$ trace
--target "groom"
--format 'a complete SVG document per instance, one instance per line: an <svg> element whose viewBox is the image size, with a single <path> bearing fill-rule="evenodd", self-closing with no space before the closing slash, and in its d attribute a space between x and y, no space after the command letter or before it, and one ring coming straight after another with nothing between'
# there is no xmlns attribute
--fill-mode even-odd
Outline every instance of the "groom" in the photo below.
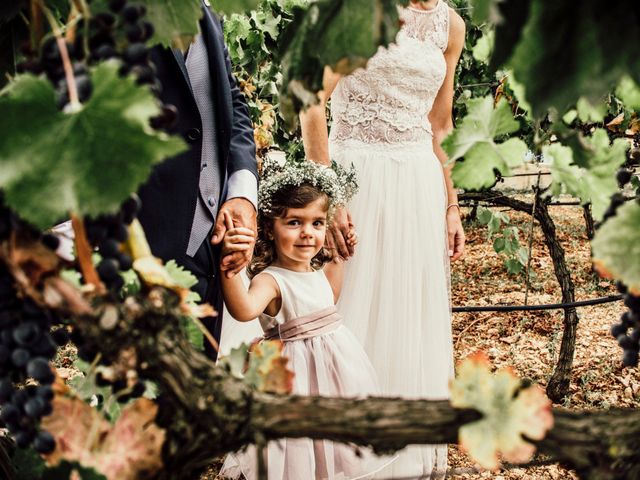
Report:
<svg viewBox="0 0 640 480"><path fill-rule="evenodd" d="M220 244L226 230L222 213L228 212L236 225L256 230L257 170L252 125L247 106L233 76L220 22L204 4L200 24L201 34L197 35L186 52L156 47L152 51L152 59L157 68L157 75L162 84L161 101L177 107L180 117L169 132L182 135L189 144L189 150L158 165L139 193L142 203L142 210L139 216L154 254L166 261L172 259L192 272L199 280L193 289L219 312L218 316L204 319L204 323L219 342L222 319L222 299L219 286ZM236 273L248 263L251 255L238 252L222 259L222 274ZM215 359L218 353L207 343L207 352Z"/></svg>

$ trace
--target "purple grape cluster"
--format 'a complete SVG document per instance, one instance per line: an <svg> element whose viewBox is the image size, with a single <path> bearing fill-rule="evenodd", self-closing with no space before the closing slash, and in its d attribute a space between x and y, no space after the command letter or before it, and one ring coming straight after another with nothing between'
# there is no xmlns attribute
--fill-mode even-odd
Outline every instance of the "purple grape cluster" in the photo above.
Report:
<svg viewBox="0 0 640 480"><path fill-rule="evenodd" d="M3 264L0 268L0 420L13 436L18 446L24 448L32 445L38 453L49 453L55 449L55 440L50 433L39 428L40 419L52 412L52 400L54 395L51 385L55 379L49 362L55 357L58 345L65 345L70 340L66 330L54 312L42 307L29 298L24 299L17 297L12 276ZM34 379L38 384L27 383L28 379Z"/></svg>
<svg viewBox="0 0 640 480"><path fill-rule="evenodd" d="M612 336L617 339L618 343L623 349L623 362L625 366L632 367L636 367L638 364L640 348L640 296L630 293L625 285L619 282L617 285L619 290L624 296L624 304L629 309L621 315L619 322L612 325L611 330Z"/></svg>
<svg viewBox="0 0 640 480"><path fill-rule="evenodd" d="M85 226L88 239L92 246L96 247L102 258L97 267L97 271L100 278L111 291L118 292L123 287L124 281L119 272L132 269L132 260L129 255L121 251L120 245L128 239L127 225L130 225L137 216L141 206L140 201L137 195L133 195L123 203L120 209L116 214L99 216L94 219L90 218L85 218Z"/></svg>
<svg viewBox="0 0 640 480"><path fill-rule="evenodd" d="M94 90L87 66L106 60L117 58L122 62L120 75L133 75L139 85L148 85L157 96L161 93L162 86L156 75L156 68L150 58L150 50L147 45L155 30L153 24L146 19L146 7L141 3L128 2L124 0L112 0L108 2L109 11L98 12L90 19L88 32L82 21L78 26L74 42L64 41L70 59L79 101L83 103L89 100ZM38 56L29 51L29 46L22 49L28 58L17 65L18 73L29 72L37 75L44 74L56 89L56 103L59 109L64 109L70 102L69 87L63 66L63 57L60 47L60 41L53 37L49 37L43 42ZM151 126L156 129L169 129L177 122L178 112L174 105L163 104L159 115L151 119Z"/></svg>

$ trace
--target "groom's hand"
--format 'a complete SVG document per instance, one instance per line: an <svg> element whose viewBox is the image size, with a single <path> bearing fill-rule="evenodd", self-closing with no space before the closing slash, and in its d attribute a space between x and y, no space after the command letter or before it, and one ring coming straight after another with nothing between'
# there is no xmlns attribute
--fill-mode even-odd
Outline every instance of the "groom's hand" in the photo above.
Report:
<svg viewBox="0 0 640 480"><path fill-rule="evenodd" d="M343 259L347 259L353 255L355 250L355 245L348 241L350 234L352 231L354 226L351 220L351 216L346 208L337 208L334 214L332 223L329 227L329 231L327 237L327 244L330 249L336 251Z"/></svg>
<svg viewBox="0 0 640 480"><path fill-rule="evenodd" d="M239 197L227 200L221 207L218 213L211 243L215 245L219 244L223 239L227 230L225 223L225 217L230 218L234 227L242 227L250 229L254 232L254 240L248 249L226 254L221 261L220 270L229 278L236 274L250 262L257 233L256 211L252 203L248 200L244 198Z"/></svg>

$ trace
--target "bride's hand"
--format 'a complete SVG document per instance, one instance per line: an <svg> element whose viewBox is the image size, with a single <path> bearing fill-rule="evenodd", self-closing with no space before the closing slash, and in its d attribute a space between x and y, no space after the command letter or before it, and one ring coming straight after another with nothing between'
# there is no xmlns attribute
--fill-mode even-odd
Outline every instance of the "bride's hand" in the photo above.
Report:
<svg viewBox="0 0 640 480"><path fill-rule="evenodd" d="M462 257L464 252L465 236L461 220L459 208L453 207L447 210L446 215L446 219L448 235L448 242L449 256L451 261L455 261Z"/></svg>
<svg viewBox="0 0 640 480"><path fill-rule="evenodd" d="M343 259L347 259L353 255L355 250L355 245L348 241L350 233L353 229L353 224L351 221L351 216L346 208L339 208L335 211L327 236L327 244L330 249L337 250L337 252Z"/></svg>

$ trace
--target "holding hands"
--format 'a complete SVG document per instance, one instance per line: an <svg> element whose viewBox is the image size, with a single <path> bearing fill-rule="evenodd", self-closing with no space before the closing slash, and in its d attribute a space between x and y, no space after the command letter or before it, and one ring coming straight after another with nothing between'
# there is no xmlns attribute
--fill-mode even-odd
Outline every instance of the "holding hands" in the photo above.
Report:
<svg viewBox="0 0 640 480"><path fill-rule="evenodd" d="M240 232L244 232L243 235L252 237L251 243L246 247L226 251L223 244L222 258L220 269L228 278L232 277L248 264L251 259L255 242L257 231L256 210L252 203L248 200L244 198L238 197L226 201L222 206L218 214L211 243L217 245L223 242L229 229L234 230L233 237Z"/></svg>
<svg viewBox="0 0 640 480"><path fill-rule="evenodd" d="M328 228L327 239L327 247L345 260L353 256L357 242L357 235L354 228L350 214L346 208L337 208L333 216L333 220Z"/></svg>
<svg viewBox="0 0 640 480"><path fill-rule="evenodd" d="M224 210L220 216L224 229L219 240L222 242L222 259L220 269L228 279L236 274L250 261L256 239L256 232L250 228L244 227L234 227L234 222L230 213ZM232 260L239 260L233 263Z"/></svg>

